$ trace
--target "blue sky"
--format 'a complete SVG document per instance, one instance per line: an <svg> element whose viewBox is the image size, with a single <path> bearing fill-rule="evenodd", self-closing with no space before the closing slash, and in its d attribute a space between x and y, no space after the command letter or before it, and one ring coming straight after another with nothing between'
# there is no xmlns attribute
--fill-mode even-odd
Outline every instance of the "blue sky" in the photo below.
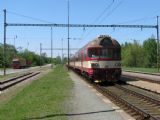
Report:
<svg viewBox="0 0 160 120"><path fill-rule="evenodd" d="M160 0L70 0L70 24L131 24L137 24L152 25L156 25L156 16L160 14ZM0 0L0 43L3 43L3 9L7 9L7 23L48 23L67 24L67 0ZM156 35L156 29L142 29L144 30L132 28L131 29L127 28L114 28L116 29L110 28L70 28L70 48L80 48L82 47L91 40L101 34L106 34L118 40L121 44L127 41L131 42L135 39L142 43L146 39L152 35ZM50 48L50 27L7 27L7 43L14 44L14 36L17 36L16 41L16 47L22 47L23 49L27 48L32 51L39 53L39 44L42 43L43 48ZM58 48L62 47L62 43L61 39L63 39L63 46L67 49L67 28L53 28L53 47ZM61 51L53 51L53 56L61 55ZM47 53L48 56L50 56L50 51L42 51ZM71 53L75 53L72 50ZM23 16L29 16L27 17Z"/></svg>

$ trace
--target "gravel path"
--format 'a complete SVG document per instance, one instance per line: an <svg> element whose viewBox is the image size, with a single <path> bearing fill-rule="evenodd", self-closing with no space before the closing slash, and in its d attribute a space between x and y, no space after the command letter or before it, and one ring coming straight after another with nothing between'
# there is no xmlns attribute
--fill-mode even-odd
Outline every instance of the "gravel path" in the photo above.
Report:
<svg viewBox="0 0 160 120"><path fill-rule="evenodd" d="M69 72L70 76L74 83L74 87L72 92L72 96L67 105L69 109L67 111L69 115L68 118L70 120L133 120L131 117L118 107L105 97L99 93L89 85L85 82L78 76L74 73L73 72Z"/></svg>

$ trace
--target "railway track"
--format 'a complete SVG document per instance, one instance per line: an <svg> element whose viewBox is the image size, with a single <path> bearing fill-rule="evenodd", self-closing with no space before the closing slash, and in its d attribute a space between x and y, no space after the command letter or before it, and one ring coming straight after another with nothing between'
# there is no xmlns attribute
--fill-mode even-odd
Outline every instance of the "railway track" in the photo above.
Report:
<svg viewBox="0 0 160 120"><path fill-rule="evenodd" d="M8 80L0 81L0 91L3 91L21 82L27 80L32 77L36 76L37 75L41 73L39 72L30 72L23 75L20 75L20 76L9 79Z"/></svg>
<svg viewBox="0 0 160 120"><path fill-rule="evenodd" d="M136 87L135 86L127 85L122 85L116 84L112 86L107 86L93 85L94 87L95 88L104 95L108 97L116 104L121 107L130 114L134 117L139 120L160 120L160 94L157 94L153 92L144 90Z"/></svg>
<svg viewBox="0 0 160 120"><path fill-rule="evenodd" d="M91 84L94 88L105 96L109 98L110 100L123 109L137 120L160 120L160 94L155 92L151 91L131 85L128 84L123 81L119 83L110 85L101 85L94 83L92 83L87 80L81 76L81 78L87 82L87 83Z"/></svg>

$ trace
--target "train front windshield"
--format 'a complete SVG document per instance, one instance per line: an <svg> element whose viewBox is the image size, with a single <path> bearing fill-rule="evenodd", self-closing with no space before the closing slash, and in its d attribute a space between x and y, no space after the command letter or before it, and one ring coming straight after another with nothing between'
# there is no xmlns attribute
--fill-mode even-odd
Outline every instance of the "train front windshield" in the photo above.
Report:
<svg viewBox="0 0 160 120"><path fill-rule="evenodd" d="M17 61L12 61L13 64L19 64L21 62Z"/></svg>
<svg viewBox="0 0 160 120"><path fill-rule="evenodd" d="M120 49L114 48L92 48L88 50L88 57L91 58L107 58L120 59L121 57Z"/></svg>

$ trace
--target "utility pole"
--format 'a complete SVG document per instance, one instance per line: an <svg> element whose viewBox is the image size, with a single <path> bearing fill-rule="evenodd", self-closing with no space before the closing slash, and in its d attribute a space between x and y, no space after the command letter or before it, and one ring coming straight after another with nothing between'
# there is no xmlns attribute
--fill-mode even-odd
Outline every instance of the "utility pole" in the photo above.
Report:
<svg viewBox="0 0 160 120"><path fill-rule="evenodd" d="M16 47L15 40L17 37L17 35L15 35L14 38L14 44L15 50L17 50ZM14 52L14 57L16 57L16 52Z"/></svg>
<svg viewBox="0 0 160 120"><path fill-rule="evenodd" d="M53 57L52 54L53 56L52 49L53 49L52 42L53 42L52 39L52 26L51 29L51 69L52 67L52 63L53 65L52 61Z"/></svg>
<svg viewBox="0 0 160 120"><path fill-rule="evenodd" d="M69 4L69 0L68 1L68 70L69 68L69 59L70 61L69 52L70 54L69 49L69 38L70 40L69 35L69 6L70 8Z"/></svg>
<svg viewBox="0 0 160 120"><path fill-rule="evenodd" d="M157 67L159 73L159 16L157 16L157 27L156 25L157 29Z"/></svg>
<svg viewBox="0 0 160 120"><path fill-rule="evenodd" d="M159 72L159 61L160 63L159 56L159 31L158 16L157 17L157 25L120 25L116 24L106 25L101 25L85 24L70 24L69 13L70 7L69 0L68 1L68 24L58 24L54 23L50 24L28 24L24 23L26 24L18 23L6 23L6 10L4 10L4 52L3 56L4 60L4 73L5 75L6 54L6 27L9 26L33 26L31 27L36 26L47 27L51 27L51 61L52 59L52 49L53 51L52 44L52 27L67 27L68 29L68 64L69 66L70 54L69 56L70 52L70 47L69 43L70 35L69 37L70 33L70 27L81 27L85 28L92 27L104 27L109 28L107 27L116 28L138 28L142 29L145 28L152 29L156 29L157 33L157 67Z"/></svg>
<svg viewBox="0 0 160 120"><path fill-rule="evenodd" d="M14 46L16 49L15 40L17 37L17 35L15 35L14 38Z"/></svg>
<svg viewBox="0 0 160 120"><path fill-rule="evenodd" d="M61 39L62 41L62 58L61 56L62 60L62 65L63 63L63 38Z"/></svg>
<svg viewBox="0 0 160 120"><path fill-rule="evenodd" d="M4 77L6 74L6 26L7 28L6 21L6 9L2 10L4 11L4 41L3 54L3 63L4 73Z"/></svg>
<svg viewBox="0 0 160 120"><path fill-rule="evenodd" d="M40 42L40 69L42 65L42 57L41 59L42 55L42 44Z"/></svg>

